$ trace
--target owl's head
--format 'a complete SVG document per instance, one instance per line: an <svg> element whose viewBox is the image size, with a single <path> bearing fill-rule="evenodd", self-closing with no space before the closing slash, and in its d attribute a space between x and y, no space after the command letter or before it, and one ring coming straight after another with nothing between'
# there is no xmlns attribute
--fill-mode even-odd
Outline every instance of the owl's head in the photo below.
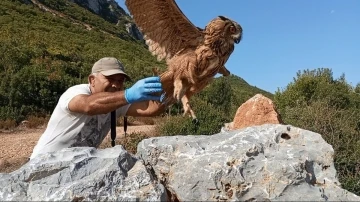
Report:
<svg viewBox="0 0 360 202"><path fill-rule="evenodd" d="M205 28L205 33L211 35L215 35L220 34L220 35L229 39L229 41L233 42L238 44L241 40L242 38L242 27L236 22L226 17L222 16L218 16L218 17L209 22L207 26Z"/></svg>

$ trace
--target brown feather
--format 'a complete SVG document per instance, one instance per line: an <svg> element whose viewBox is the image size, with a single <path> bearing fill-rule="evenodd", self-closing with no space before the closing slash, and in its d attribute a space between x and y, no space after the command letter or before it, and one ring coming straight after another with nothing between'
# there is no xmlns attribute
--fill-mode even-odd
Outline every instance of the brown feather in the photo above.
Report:
<svg viewBox="0 0 360 202"><path fill-rule="evenodd" d="M168 55L170 58L176 54L178 50L191 46L195 47L202 41L203 33L196 28L182 12L173 0L126 0L126 5L133 17L135 22L142 32L147 35L147 37L158 43L162 47L166 48L156 53L158 55L162 55L161 59L167 59L162 57ZM162 51L166 51L165 55ZM167 38L170 40L163 40Z"/></svg>

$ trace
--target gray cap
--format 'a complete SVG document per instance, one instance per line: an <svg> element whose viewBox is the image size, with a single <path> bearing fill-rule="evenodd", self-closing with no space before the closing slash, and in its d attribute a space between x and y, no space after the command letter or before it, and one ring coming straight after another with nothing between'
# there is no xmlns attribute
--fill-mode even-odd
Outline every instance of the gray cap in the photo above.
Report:
<svg viewBox="0 0 360 202"><path fill-rule="evenodd" d="M102 58L96 62L94 64L92 68L92 73L100 73L104 75L104 76L108 76L116 74L123 74L126 78L127 80L131 80L129 76L125 73L125 70L123 65L120 61L113 57L105 57L103 58Z"/></svg>

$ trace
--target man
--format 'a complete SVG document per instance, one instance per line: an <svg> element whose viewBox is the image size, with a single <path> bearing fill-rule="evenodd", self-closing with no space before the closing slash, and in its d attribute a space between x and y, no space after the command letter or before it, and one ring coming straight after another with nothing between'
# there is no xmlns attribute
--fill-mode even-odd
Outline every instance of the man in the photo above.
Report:
<svg viewBox="0 0 360 202"><path fill-rule="evenodd" d="M154 116L163 112L165 107L159 101L161 96L155 96L154 93L162 92L162 88L159 77L149 77L138 81L130 88L123 90L124 81L130 80L129 76L125 73L123 65L116 58L110 57L106 57L97 61L92 68L92 73L88 78L89 84L82 84L71 87L65 92L61 96L52 114L45 131L40 138L32 153L30 159L39 154L61 150L63 148L83 146L98 147L110 130L111 124L110 112L116 110L117 117L122 116Z"/></svg>

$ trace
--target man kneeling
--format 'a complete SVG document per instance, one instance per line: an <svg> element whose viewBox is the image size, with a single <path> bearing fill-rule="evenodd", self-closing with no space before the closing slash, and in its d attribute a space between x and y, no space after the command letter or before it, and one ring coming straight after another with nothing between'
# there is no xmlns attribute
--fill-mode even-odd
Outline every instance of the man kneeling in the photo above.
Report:
<svg viewBox="0 0 360 202"><path fill-rule="evenodd" d="M92 68L92 72L88 78L89 83L72 86L62 94L52 114L45 131L40 138L32 153L30 159L39 154L61 150L62 148L77 147L81 146L98 147L110 130L111 126L111 119L110 112L116 110L117 117L122 116L154 116L158 115L164 111L165 107L159 101L161 96L154 96L154 93L162 92L162 88L159 77L149 77L138 81L130 88L124 90L124 82L131 79L125 72L123 66L120 61L112 57L106 57L97 61Z"/></svg>

